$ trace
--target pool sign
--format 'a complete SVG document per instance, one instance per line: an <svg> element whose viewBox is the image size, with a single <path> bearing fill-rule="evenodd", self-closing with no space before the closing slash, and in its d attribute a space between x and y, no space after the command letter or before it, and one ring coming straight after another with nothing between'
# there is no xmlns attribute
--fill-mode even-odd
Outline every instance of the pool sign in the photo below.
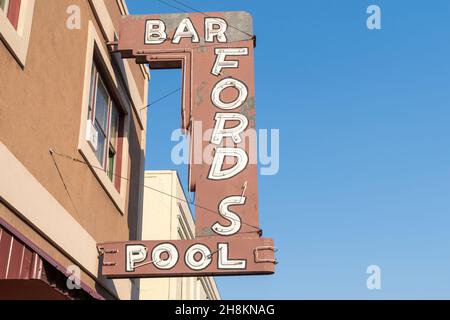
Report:
<svg viewBox="0 0 450 320"><path fill-rule="evenodd" d="M208 13L147 15L132 15L124 17L121 21L118 48L124 59L135 59L137 63L148 64L152 69L179 68L183 69L182 120L181 126L190 136L189 190L196 193L196 236L195 240L140 241L98 244L105 252L102 269L103 275L113 278L220 275L271 274L275 272L274 244L271 238L262 238L258 218L257 164L255 160L257 152L256 143L249 143L255 132L256 124L254 77L254 53L255 41L251 16L245 12L216 12Z"/></svg>

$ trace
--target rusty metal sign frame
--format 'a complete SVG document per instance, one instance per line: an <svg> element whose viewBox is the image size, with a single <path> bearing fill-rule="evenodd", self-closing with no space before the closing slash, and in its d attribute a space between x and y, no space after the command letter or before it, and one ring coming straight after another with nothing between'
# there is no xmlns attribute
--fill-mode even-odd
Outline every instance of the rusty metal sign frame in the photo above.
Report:
<svg viewBox="0 0 450 320"><path fill-rule="evenodd" d="M246 12L213 12L205 13L146 15L130 15L122 18L117 49L124 59L135 59L136 63L147 64L153 69L179 68L183 70L181 126L190 137L189 190L196 193L196 236L194 240L135 241L98 244L102 252L102 274L110 278L247 275L273 274L275 270L275 249L273 239L262 237L258 216L257 153L256 141L252 141L256 132L256 121L254 75L254 52L256 38L253 34L253 18Z"/></svg>

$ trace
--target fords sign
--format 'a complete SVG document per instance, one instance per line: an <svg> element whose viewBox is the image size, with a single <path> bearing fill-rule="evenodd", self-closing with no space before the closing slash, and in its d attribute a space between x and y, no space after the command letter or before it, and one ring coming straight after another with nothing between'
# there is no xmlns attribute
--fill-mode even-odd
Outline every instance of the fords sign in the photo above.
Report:
<svg viewBox="0 0 450 320"><path fill-rule="evenodd" d="M141 277L203 275L256 274L273 274L275 265L273 239L262 238L258 220L257 147L252 141L255 137L256 121L254 79L254 55L255 39L253 35L251 15L244 12L216 12L210 13L176 14L124 17L121 23L118 48L124 58L135 59L137 63L149 64L150 68L179 68L183 69L182 127L190 136L190 148L189 189L196 194L196 239L187 241L144 241L121 243L100 243L105 252L103 274L110 277Z"/></svg>

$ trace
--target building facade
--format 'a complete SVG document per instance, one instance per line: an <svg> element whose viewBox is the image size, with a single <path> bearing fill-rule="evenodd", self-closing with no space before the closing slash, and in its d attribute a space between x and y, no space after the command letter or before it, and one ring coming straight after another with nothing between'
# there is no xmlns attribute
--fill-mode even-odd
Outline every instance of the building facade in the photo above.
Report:
<svg viewBox="0 0 450 320"><path fill-rule="evenodd" d="M96 246L98 242L135 240L140 238L143 196L146 114L142 109L147 103L149 73L145 67L120 58L111 44L118 39L118 24L122 16L128 14L124 0L0 0L0 271L0 298L63 299L136 299L139 294L138 282L133 280L109 280L101 276L102 250ZM70 283L76 286L71 291Z"/></svg>
<svg viewBox="0 0 450 320"><path fill-rule="evenodd" d="M195 234L195 223L188 202L192 202L186 198L186 197L176 171L145 171L145 179L142 234L142 239L149 240L189 240L194 238ZM220 299L220 295L213 277L187 277L183 278L166 278L144 279L140 280L140 299L145 300L216 300Z"/></svg>

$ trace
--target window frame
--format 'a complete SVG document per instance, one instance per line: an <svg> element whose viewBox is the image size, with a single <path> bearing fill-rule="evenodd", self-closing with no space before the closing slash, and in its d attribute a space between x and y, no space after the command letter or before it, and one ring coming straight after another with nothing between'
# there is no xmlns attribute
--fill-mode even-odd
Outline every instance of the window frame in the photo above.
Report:
<svg viewBox="0 0 450 320"><path fill-rule="evenodd" d="M106 165L108 168L108 175L110 179L118 190L120 191L120 183L116 180L120 179L121 174L118 159L122 157L122 146L120 142L122 133L121 130L122 114L118 109L116 104L113 100L111 104L111 109L108 129L109 131L108 144L106 150ZM113 136L113 113L116 112L116 124L115 136ZM113 151L114 156L111 160L111 151ZM113 162L111 169L111 161Z"/></svg>
<svg viewBox="0 0 450 320"><path fill-rule="evenodd" d="M92 121L94 126L98 132L98 134L104 136L104 141L101 159L97 159L118 191L120 191L120 183L117 181L121 174L118 159L123 155L121 141L123 133L121 124L123 120L123 114L117 104L111 93L102 73L102 69L98 67L95 57L92 64L90 86L90 93L88 107L88 120ZM105 129L98 119L97 114L97 101L99 89L99 85L103 87L107 95L107 105ZM112 128L113 122L113 114L115 114L116 129L113 136ZM111 160L111 150L114 156ZM99 150L94 150L92 146L91 147L95 153Z"/></svg>
<svg viewBox="0 0 450 320"><path fill-rule="evenodd" d="M26 64L32 25L35 5L35 0L12 0L8 0L8 13L0 9L0 38L1 38L12 55L23 69ZM11 1L20 7L15 7L14 12L11 12Z"/></svg>
<svg viewBox="0 0 450 320"><path fill-rule="evenodd" d="M6 14L7 14L9 5L9 0L2 0L4 1L4 5L3 9L1 5L0 4L0 9Z"/></svg>
<svg viewBox="0 0 450 320"><path fill-rule="evenodd" d="M111 57L106 47L105 43L99 35L92 21L89 20L88 25L87 44L85 62L85 67L83 85L83 99L81 104L80 121L80 128L78 142L78 150L88 165L97 180L118 210L121 215L124 215L126 211L126 200L129 195L129 188L130 160L128 156L129 144L128 138L130 129L131 114L132 110L131 102L127 100L125 89L120 86L115 76ZM113 182L107 174L107 167L103 166L98 160L94 150L87 138L87 128L90 121L92 101L91 86L94 62L99 70L102 79L111 98L115 102L117 110L122 116L119 127L119 140L121 152L116 158L116 172L120 172L119 177Z"/></svg>
<svg viewBox="0 0 450 320"><path fill-rule="evenodd" d="M20 16L21 9L21 2L24 0L5 0L5 8L3 8L3 11L6 15L8 19L15 29L17 30Z"/></svg>
<svg viewBox="0 0 450 320"><path fill-rule="evenodd" d="M108 138L108 127L110 104L111 98L107 88L102 78L101 74L96 66L95 60L94 59L93 68L93 72L95 72L95 75L91 75L95 77L95 83L93 89L91 86L91 92L94 88L94 94L92 95L92 99L90 107L90 115L87 119L91 120L99 135L101 134L104 136L104 140L102 153L101 160L97 158L100 163L102 168L106 170L105 163L105 148ZM97 102L99 89L100 84L105 91L107 96L106 117L106 122L104 129L97 116L98 108Z"/></svg>

